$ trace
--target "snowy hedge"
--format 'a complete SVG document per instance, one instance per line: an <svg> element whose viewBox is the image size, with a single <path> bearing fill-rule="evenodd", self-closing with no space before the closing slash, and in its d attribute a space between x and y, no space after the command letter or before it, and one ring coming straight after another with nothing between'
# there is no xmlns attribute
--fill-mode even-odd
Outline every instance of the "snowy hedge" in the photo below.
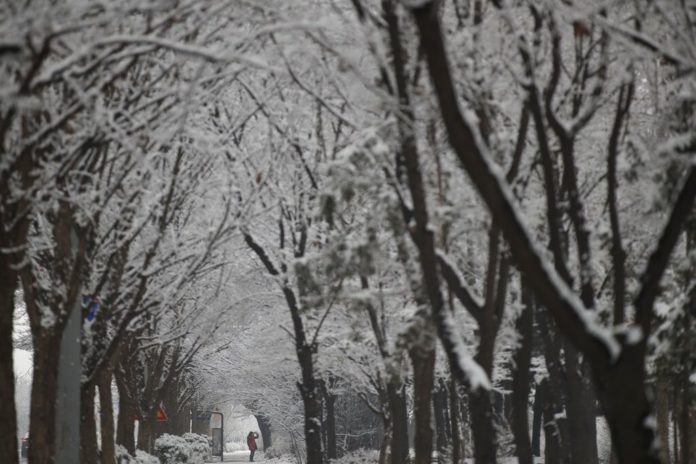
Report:
<svg viewBox="0 0 696 464"><path fill-rule="evenodd" d="M264 450L264 457L267 459L274 459L279 458L284 454L281 452L273 447L269 447Z"/></svg>
<svg viewBox="0 0 696 464"><path fill-rule="evenodd" d="M158 458L140 450L136 450L136 454L135 457L131 456L128 452L124 447L120 445L116 445L115 456L115 460L116 464L162 464Z"/></svg>
<svg viewBox="0 0 696 464"><path fill-rule="evenodd" d="M332 464L371 464L379 462L379 451L375 450L358 449L343 456L339 458L330 460Z"/></svg>
<svg viewBox="0 0 696 464"><path fill-rule="evenodd" d="M212 452L210 439L208 436L191 433L185 433L183 436L184 440L190 445L191 454L190 463L204 463L210 457Z"/></svg>
<svg viewBox="0 0 696 464"><path fill-rule="evenodd" d="M164 434L155 441L155 454L160 460L162 464L204 464L206 460L210 455L210 445L208 437L202 435L187 433L180 437L174 435Z"/></svg>

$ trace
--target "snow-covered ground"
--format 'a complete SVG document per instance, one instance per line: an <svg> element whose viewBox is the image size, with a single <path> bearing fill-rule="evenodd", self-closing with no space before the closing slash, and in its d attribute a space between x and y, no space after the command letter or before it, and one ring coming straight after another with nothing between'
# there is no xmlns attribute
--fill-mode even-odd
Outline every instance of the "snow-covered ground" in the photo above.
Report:
<svg viewBox="0 0 696 464"><path fill-rule="evenodd" d="M224 453L224 462L249 462L249 451L235 451L233 452L228 452ZM257 452L255 456L254 462L263 462L266 464L295 464L289 457L283 458L277 458L268 460L264 459L263 452ZM499 464L517 464L518 461L516 457L502 457L497 459ZM534 463L543 464L543 458L536 458ZM473 459L467 459L464 461L468 464L473 464ZM221 462L216 458L209 463Z"/></svg>
<svg viewBox="0 0 696 464"><path fill-rule="evenodd" d="M224 462L249 462L249 450L236 450L238 451L226 452L224 454ZM276 459L268 460L264 459L264 455L262 451L257 451L254 458L254 462L264 462L268 464L272 463L275 464L292 464L290 460L284 460ZM208 462L220 462L219 457L218 457Z"/></svg>

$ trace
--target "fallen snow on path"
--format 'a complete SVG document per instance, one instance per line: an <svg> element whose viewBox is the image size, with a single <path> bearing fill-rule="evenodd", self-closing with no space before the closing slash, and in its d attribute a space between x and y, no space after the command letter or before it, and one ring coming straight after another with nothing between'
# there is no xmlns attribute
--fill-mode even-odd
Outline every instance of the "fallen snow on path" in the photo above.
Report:
<svg viewBox="0 0 696 464"><path fill-rule="evenodd" d="M224 462L249 462L249 450L237 450L239 451L225 452L224 455ZM296 464L291 458L283 458L265 459L263 452L257 451L255 455L254 462L262 462L266 464ZM221 462L217 456L207 463L216 463Z"/></svg>
<svg viewBox="0 0 696 464"><path fill-rule="evenodd" d="M224 462L249 462L249 451L236 451L232 452L224 452ZM264 459L263 452L257 452L255 456L254 462L262 462L266 464L297 464L290 457L269 459ZM517 464L518 460L517 457L498 457L498 464ZM534 462L537 464L543 464L543 458L536 457ZM465 464L472 464L474 463L473 459L465 459ZM210 463L220 462L218 458L214 458Z"/></svg>

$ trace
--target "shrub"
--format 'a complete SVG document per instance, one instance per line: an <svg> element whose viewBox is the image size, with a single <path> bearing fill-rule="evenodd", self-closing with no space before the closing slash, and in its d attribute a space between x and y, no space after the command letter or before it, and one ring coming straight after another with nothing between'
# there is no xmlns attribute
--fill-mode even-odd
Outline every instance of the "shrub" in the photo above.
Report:
<svg viewBox="0 0 696 464"><path fill-rule="evenodd" d="M280 451L273 447L268 447L264 452L264 457L267 459L272 459L279 458L284 454L280 452Z"/></svg>
<svg viewBox="0 0 696 464"><path fill-rule="evenodd" d="M182 438L190 445L190 458L189 462L193 464L204 464L206 460L211 457L212 447L211 439L208 436L191 433L185 433Z"/></svg>
<svg viewBox="0 0 696 464"><path fill-rule="evenodd" d="M116 464L161 464L158 458L140 450L136 450L136 457L131 456L128 452L124 447L120 445L116 445L115 454L115 460Z"/></svg>
<svg viewBox="0 0 696 464"><path fill-rule="evenodd" d="M157 457L161 460L162 464L189 464L190 450L189 444L181 437L168 434L164 434L155 440L155 452Z"/></svg>
<svg viewBox="0 0 696 464"><path fill-rule="evenodd" d="M141 450L136 450L135 464L161 464L161 462L158 458L147 453Z"/></svg>
<svg viewBox="0 0 696 464"><path fill-rule="evenodd" d="M155 451L162 464L204 464L206 460L210 455L211 446L207 437L196 434L188 433L181 437L173 435L165 434L158 438L155 442Z"/></svg>
<svg viewBox="0 0 696 464"><path fill-rule="evenodd" d="M378 462L379 458L379 451L373 450L360 449L349 453L339 458L330 461L333 464L373 464Z"/></svg>

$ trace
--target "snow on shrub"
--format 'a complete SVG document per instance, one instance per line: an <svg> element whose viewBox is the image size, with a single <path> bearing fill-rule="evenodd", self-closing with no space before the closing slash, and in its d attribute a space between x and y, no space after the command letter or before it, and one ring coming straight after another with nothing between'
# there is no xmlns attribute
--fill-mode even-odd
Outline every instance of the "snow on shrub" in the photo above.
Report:
<svg viewBox="0 0 696 464"><path fill-rule="evenodd" d="M161 462L158 458L147 453L141 450L136 450L135 464L161 464Z"/></svg>
<svg viewBox="0 0 696 464"><path fill-rule="evenodd" d="M131 456L128 452L124 447L120 445L116 445L115 454L115 460L116 464L162 464L158 458L140 450L136 450L136 457Z"/></svg>
<svg viewBox="0 0 696 464"><path fill-rule="evenodd" d="M292 455L288 454L283 454L279 456L281 457L267 458L264 454L263 461L264 464L296 464L300 462L297 458Z"/></svg>
<svg viewBox="0 0 696 464"><path fill-rule="evenodd" d="M207 458L210 454L210 445L207 437L191 433L187 433L182 437L168 434L164 434L155 441L155 451L162 464L204 464Z"/></svg>
<svg viewBox="0 0 696 464"><path fill-rule="evenodd" d="M358 450L349 453L339 458L330 460L332 464L371 464L379 462L379 451L375 450L358 449Z"/></svg>
<svg viewBox="0 0 696 464"><path fill-rule="evenodd" d="M189 433L185 433L183 436L184 440L189 444L191 452L189 463L202 464L211 456L212 449L212 445L209 437L204 435Z"/></svg>
<svg viewBox="0 0 696 464"><path fill-rule="evenodd" d="M284 454L281 452L273 447L268 447L268 448L264 450L264 457L267 459L274 459L279 458Z"/></svg>

